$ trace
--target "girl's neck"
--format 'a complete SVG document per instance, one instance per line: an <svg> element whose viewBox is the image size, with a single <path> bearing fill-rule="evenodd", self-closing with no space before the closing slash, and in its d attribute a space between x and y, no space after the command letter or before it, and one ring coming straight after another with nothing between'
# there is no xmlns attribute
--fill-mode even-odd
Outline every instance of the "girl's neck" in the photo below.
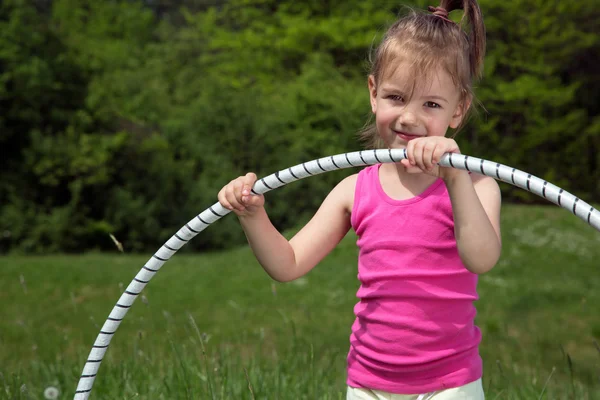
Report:
<svg viewBox="0 0 600 400"><path fill-rule="evenodd" d="M389 197L399 200L405 200L420 195L439 178L423 173L410 173L406 172L405 167L400 164L390 163L383 163L380 168L379 177L382 187Z"/></svg>

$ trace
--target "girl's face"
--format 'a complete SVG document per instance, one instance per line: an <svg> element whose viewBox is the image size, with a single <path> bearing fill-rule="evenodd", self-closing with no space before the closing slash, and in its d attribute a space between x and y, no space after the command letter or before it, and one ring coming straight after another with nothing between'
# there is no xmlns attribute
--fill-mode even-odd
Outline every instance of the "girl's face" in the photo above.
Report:
<svg viewBox="0 0 600 400"><path fill-rule="evenodd" d="M380 82L375 82L374 77L370 76L368 81L372 111L376 117L376 125L378 134L389 148L405 148L409 140L420 137L431 136L445 136L448 127L455 128L459 125L467 109L460 101L460 95L449 74L441 68L433 72L430 79L414 86L410 71L400 65L393 74Z"/></svg>

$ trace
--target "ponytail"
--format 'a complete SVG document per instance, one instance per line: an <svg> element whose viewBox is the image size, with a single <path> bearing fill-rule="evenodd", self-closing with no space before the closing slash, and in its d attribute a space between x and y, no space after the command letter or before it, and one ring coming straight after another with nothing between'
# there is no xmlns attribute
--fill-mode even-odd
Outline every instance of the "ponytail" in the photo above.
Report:
<svg viewBox="0 0 600 400"><path fill-rule="evenodd" d="M459 25L464 25L464 20L467 19L468 27L465 31L469 42L469 61L472 78L476 79L481 77L486 46L486 33L481 10L476 0L441 0L439 8L445 9L449 13L455 10L463 10L463 16Z"/></svg>

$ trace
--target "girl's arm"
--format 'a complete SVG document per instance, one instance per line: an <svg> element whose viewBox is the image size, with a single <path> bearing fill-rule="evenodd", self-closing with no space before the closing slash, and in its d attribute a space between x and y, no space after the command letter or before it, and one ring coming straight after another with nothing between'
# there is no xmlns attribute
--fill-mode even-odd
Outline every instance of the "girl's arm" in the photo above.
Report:
<svg viewBox="0 0 600 400"><path fill-rule="evenodd" d="M331 191L309 223L305 226L289 241L278 232L271 222L266 212L262 206L250 213L237 213L249 243L258 261L272 278L282 282L294 280L306 274L334 248L346 234L350 228L350 214L353 202L356 179L356 174L343 180Z"/></svg>
<svg viewBox="0 0 600 400"><path fill-rule="evenodd" d="M480 274L487 272L493 268L499 259L501 251L500 217L501 195L497 182L492 178L477 174L469 174L465 171L456 171L445 178L453 209L455 235L460 256L467 269L473 273Z"/></svg>
<svg viewBox="0 0 600 400"><path fill-rule="evenodd" d="M454 228L459 254L466 268L473 273L481 274L493 269L501 254L500 212L501 198L498 184L493 178L447 167L441 168L438 164L444 153L449 152L459 153L459 147L453 139L442 137L426 137L412 140L407 145L407 159L402 161L408 172L415 170L443 178L448 190L452 205L454 220Z"/></svg>

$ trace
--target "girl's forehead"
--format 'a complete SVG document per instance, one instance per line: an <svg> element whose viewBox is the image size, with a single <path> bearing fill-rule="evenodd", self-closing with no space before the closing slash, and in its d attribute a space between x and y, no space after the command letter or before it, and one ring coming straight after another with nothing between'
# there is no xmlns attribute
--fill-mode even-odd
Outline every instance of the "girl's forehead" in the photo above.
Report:
<svg viewBox="0 0 600 400"><path fill-rule="evenodd" d="M431 66L428 68L424 68L416 63L412 63L404 61L392 66L382 73L381 85L390 85L406 92L454 91L458 90L450 74L441 66Z"/></svg>

